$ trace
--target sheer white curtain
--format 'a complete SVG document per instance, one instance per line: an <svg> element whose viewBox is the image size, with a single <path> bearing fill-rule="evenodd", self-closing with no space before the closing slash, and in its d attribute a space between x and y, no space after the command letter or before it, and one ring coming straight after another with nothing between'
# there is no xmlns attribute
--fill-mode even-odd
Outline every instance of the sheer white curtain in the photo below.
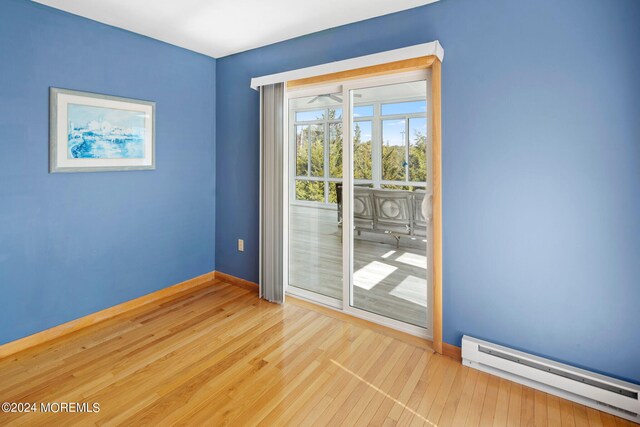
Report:
<svg viewBox="0 0 640 427"><path fill-rule="evenodd" d="M260 179L260 297L271 302L284 303L283 261L284 241L283 218L283 169L284 131L283 127L284 109L284 83L260 86L261 119L260 124Z"/></svg>

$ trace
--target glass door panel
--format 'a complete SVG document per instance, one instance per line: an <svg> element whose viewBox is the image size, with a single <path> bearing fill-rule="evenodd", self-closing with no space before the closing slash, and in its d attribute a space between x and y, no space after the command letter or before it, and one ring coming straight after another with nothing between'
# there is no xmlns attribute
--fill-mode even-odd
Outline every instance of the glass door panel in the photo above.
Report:
<svg viewBox="0 0 640 427"><path fill-rule="evenodd" d="M427 222L422 214L422 204L430 185L428 181L431 148L427 142L427 81L410 82L351 90L352 150L351 222L353 227L351 249L352 278L349 291L350 307L424 328L428 328L428 276L427 241L430 235Z"/></svg>
<svg viewBox="0 0 640 427"><path fill-rule="evenodd" d="M334 300L342 300L343 290L342 224L340 210L342 198L342 159L343 151L342 128L342 93L293 98L289 99L288 129L289 135L289 174L288 178L289 196L289 263L288 268L289 286Z"/></svg>

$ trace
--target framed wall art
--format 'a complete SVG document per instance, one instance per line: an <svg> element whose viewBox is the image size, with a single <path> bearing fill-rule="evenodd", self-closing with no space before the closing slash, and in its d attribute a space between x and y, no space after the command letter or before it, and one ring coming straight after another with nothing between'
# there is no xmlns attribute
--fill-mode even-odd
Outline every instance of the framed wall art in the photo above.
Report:
<svg viewBox="0 0 640 427"><path fill-rule="evenodd" d="M50 172L81 172L146 170L155 169L155 103L147 101L55 88L50 88Z"/></svg>

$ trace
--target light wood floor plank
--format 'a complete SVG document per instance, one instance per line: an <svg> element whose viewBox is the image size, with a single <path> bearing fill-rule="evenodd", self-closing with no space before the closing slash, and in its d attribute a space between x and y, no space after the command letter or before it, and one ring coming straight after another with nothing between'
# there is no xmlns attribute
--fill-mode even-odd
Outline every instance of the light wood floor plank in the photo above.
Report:
<svg viewBox="0 0 640 427"><path fill-rule="evenodd" d="M458 403L453 421L453 426L460 426L464 425L468 413L471 405L473 394L479 373L477 370L471 370L468 374L462 392L459 403Z"/></svg>
<svg viewBox="0 0 640 427"><path fill-rule="evenodd" d="M494 416L494 426L499 427L503 427L507 425L508 413L509 408L510 386L510 382L504 379L500 379L497 398L496 403L496 408Z"/></svg>
<svg viewBox="0 0 640 427"><path fill-rule="evenodd" d="M349 354L345 351L341 351L337 356L326 359L328 363L324 373L327 378L322 378L321 383L317 386L316 391L306 402L304 406L298 411L291 418L287 423L290 425L311 425L320 418L320 417L331 404L334 398L326 394L336 383L344 378L345 373L339 370L339 364L344 363ZM353 340L351 335L348 335L348 339L344 343L336 342L333 349L328 350L329 354L334 354L339 351L339 345L344 349L349 349L348 343L352 341L356 343L357 339Z"/></svg>
<svg viewBox="0 0 640 427"><path fill-rule="evenodd" d="M547 395L545 393L536 390L534 397L534 406L535 404L534 413L534 423L536 427L547 427L548 423L547 399Z"/></svg>
<svg viewBox="0 0 640 427"><path fill-rule="evenodd" d="M437 357L441 357L443 362L446 366L446 372L441 385L438 390L436 397L426 417L425 423L428 425L433 425L437 423L442 415L450 393L457 375L459 373L463 372L462 365L458 363L451 363L449 358L435 355Z"/></svg>
<svg viewBox="0 0 640 427"><path fill-rule="evenodd" d="M482 411L479 424L481 426L489 426L493 425L493 421L495 416L500 379L494 376L490 376L487 384L486 393L482 408Z"/></svg>
<svg viewBox="0 0 640 427"><path fill-rule="evenodd" d="M390 366L389 373L380 387L380 391L374 396L356 422L356 426L366 426L372 424L372 420L381 404L386 400L391 398L388 393L397 378L405 367L415 349L414 347L409 346L405 346L400 356L396 359L395 364L391 363Z"/></svg>
<svg viewBox="0 0 640 427"><path fill-rule="evenodd" d="M430 360L431 354L423 353L420 358L414 369L400 393L389 413L387 417L395 426L404 410L408 408L406 404L414 391L418 382L423 374L430 366L434 366L434 364L429 364L428 361Z"/></svg>
<svg viewBox="0 0 640 427"><path fill-rule="evenodd" d="M454 417L458 407L458 405L462 396L462 391L468 375L471 371L471 369L466 367L460 367L457 371L456 377L447 397L441 416L438 421L433 420L438 426L447 427L452 426Z"/></svg>
<svg viewBox="0 0 640 427"><path fill-rule="evenodd" d="M558 397L551 395L547 395L547 403L548 425L550 427L557 427L562 425L560 409L560 400Z"/></svg>
<svg viewBox="0 0 640 427"><path fill-rule="evenodd" d="M415 348L410 358L390 388L387 397L377 409L373 417L370 422L370 425L382 425L389 421L386 420L389 413L400 398L400 394L404 392L405 388L413 373L417 363L419 362L424 352Z"/></svg>
<svg viewBox="0 0 640 427"><path fill-rule="evenodd" d="M371 400L376 394L381 393L381 387L389 372L385 370L375 369L375 378L370 382L363 381L359 384L357 389L352 392L348 400L344 402L340 410L344 413L341 418L341 424L350 426L355 424ZM403 348L396 345L389 345L380 359L384 367L399 358L402 352Z"/></svg>
<svg viewBox="0 0 640 427"><path fill-rule="evenodd" d="M478 377L472 398L469 410L465 424L467 426L476 426L479 424L482 412L482 409L486 395L486 391L489 378L489 375L482 372Z"/></svg>
<svg viewBox="0 0 640 427"><path fill-rule="evenodd" d="M588 427L589 425L586 409L583 405L581 405L574 403L573 405L574 419L576 427Z"/></svg>
<svg viewBox="0 0 640 427"><path fill-rule="evenodd" d="M507 425L516 427L520 426L522 410L522 386L519 384L511 383L510 387L509 406L508 414L507 419Z"/></svg>
<svg viewBox="0 0 640 427"><path fill-rule="evenodd" d="M276 356L275 352L271 354L271 360L261 359L257 361L255 356L248 363L259 368L256 374L240 381L236 380L223 390L219 397L214 390L219 389L217 382L213 385L214 391L198 405L188 405L194 407L187 410L182 410L179 419L185 422L200 424L211 422L217 425L232 423L235 418L253 406L265 394L255 391L269 389L286 380L303 375L309 365L317 361L320 353L317 348L319 344L328 339L336 329L327 319L317 318L310 322L303 328L297 332L292 332L293 336L301 337L305 336L309 338L308 345L291 348L289 352L281 352ZM291 394L291 398L285 399L290 402L298 395L301 387L308 384L303 382L302 386L298 386ZM317 376L311 376L308 381L313 381ZM273 375L276 369L280 370L277 375ZM318 363L315 368L320 368L322 364Z"/></svg>
<svg viewBox="0 0 640 427"><path fill-rule="evenodd" d="M600 415L598 411L592 408L586 408L589 425L591 427L602 427L603 425Z"/></svg>
<svg viewBox="0 0 640 427"><path fill-rule="evenodd" d="M605 427L616 427L617 425L615 418L612 415L604 413L600 413L600 417L603 425Z"/></svg>
<svg viewBox="0 0 640 427"><path fill-rule="evenodd" d="M575 421L573 413L573 406L571 402L566 400L560 399L560 407L561 423L562 427L575 427Z"/></svg>
<svg viewBox="0 0 640 427"><path fill-rule="evenodd" d="M439 355L432 355L426 370L418 382L401 413L397 421L397 425L403 426L410 425L424 425L427 421L426 417L430 410L437 395L437 393L443 380L447 365L443 357Z"/></svg>
<svg viewBox="0 0 640 427"><path fill-rule="evenodd" d="M521 410L520 425L523 427L534 427L535 423L535 390L525 386L523 386L522 391Z"/></svg>
<svg viewBox="0 0 640 427"><path fill-rule="evenodd" d="M52 341L0 360L0 401L100 403L100 413L0 413L0 425L60 426L73 425L132 425L335 426L507 426L516 425L555 426L626 427L632 423L463 366L458 362L435 353L425 341L294 300L281 306L260 300L251 291L218 281L165 301L156 302Z"/></svg>

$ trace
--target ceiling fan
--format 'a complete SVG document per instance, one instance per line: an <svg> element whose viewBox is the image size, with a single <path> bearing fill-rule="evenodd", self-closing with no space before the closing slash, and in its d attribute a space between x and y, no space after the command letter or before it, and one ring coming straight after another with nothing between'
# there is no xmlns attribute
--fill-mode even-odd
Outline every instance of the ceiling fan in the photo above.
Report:
<svg viewBox="0 0 640 427"><path fill-rule="evenodd" d="M342 103L342 98L334 94L323 94L316 96L309 101L308 100L308 104L314 103L322 98L328 98L339 103ZM353 96L357 98L359 98L363 96L360 94L354 94Z"/></svg>

